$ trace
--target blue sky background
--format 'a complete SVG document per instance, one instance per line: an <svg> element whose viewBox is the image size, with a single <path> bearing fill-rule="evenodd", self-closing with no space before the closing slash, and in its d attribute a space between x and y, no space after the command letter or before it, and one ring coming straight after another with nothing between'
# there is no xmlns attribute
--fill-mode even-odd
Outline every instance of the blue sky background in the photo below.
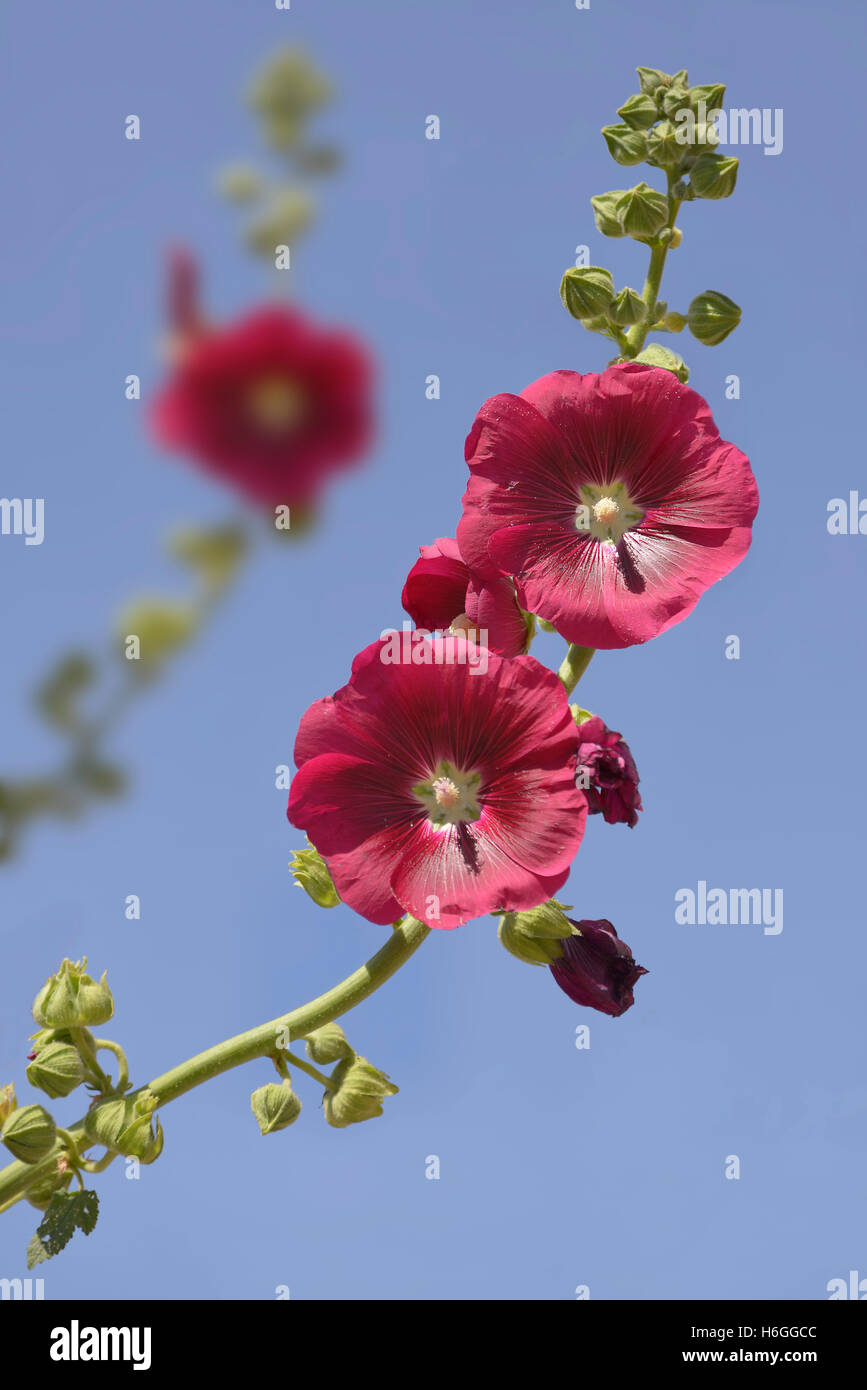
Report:
<svg viewBox="0 0 867 1390"><path fill-rule="evenodd" d="M583 918L609 917L648 970L633 1009L618 1021L575 1008L544 970L522 966L499 947L492 918L431 938L399 977L345 1021L350 1041L401 1086L382 1119L339 1132L323 1123L317 1087L300 1078L304 1112L293 1130L262 1140L249 1110L249 1092L272 1075L264 1062L215 1081L165 1111L166 1153L132 1182L117 1163L99 1179L99 1228L42 1269L47 1296L268 1299L285 1283L295 1298L568 1299L585 1283L594 1298L825 1298L827 1280L867 1268L865 1231L863 590L867 537L827 534L827 501L867 485L861 442L862 190L853 157L863 112L864 12L859 4L595 0L585 13L566 0L401 3L298 0L287 14L264 0L152 0L149 5L4 6L1 177L15 214L3 219L2 495L46 498L45 544L0 537L0 776L49 766L58 749L33 715L27 692L65 645L104 645L122 597L184 584L159 547L167 526L231 515L232 493L147 443L143 403L123 399L124 376L140 372L146 396L159 384L160 247L182 236L202 255L212 310L227 317L265 296L269 275L238 248L239 219L211 191L216 168L260 153L258 132L240 100L250 75L280 44L300 40L341 89L323 126L347 151L347 170L327 187L320 224L296 255L298 296L324 318L357 325L380 358L382 433L368 466L331 489L326 524L302 545L264 544L208 633L128 720L112 749L134 775L131 795L75 826L39 825L0 877L2 980L0 1079L23 1082L30 999L64 954L109 971L117 1014L108 1031L128 1049L136 1082L326 989L378 948L384 933L348 911L320 912L292 885L286 862L298 841L273 780L308 703L344 684L353 654L401 616L399 589L418 545L455 528L464 481L463 440L482 401L560 367L600 370L609 354L562 311L557 283L581 242L624 283L642 283L645 249L596 234L588 198L648 174L615 167L598 132L636 85L634 66L688 67L692 82L727 81L726 105L784 108L784 152L745 148L734 198L685 206L663 293L674 308L710 287L743 305L743 326L718 349L680 342L723 433L750 454L763 499L749 558L680 625L647 646L598 655L581 686L581 700L627 736L639 766L645 811L635 831L592 821L564 897ZM713 886L783 888L784 930L675 924L674 893L703 879ZM38 1214L23 1203L0 1221L0 1275L19 1275ZM53 1107L61 1124L81 1113L77 1096ZM140 143L122 138L129 112L142 118ZM441 141L423 139L427 114L441 116ZM553 664L562 644L545 637L534 650ZM128 893L142 897L141 922L123 916ZM727 373L740 375L741 400L723 399ZM427 374L441 375L442 399L425 400ZM575 1050L575 1026L588 1021L591 1049ZM741 637L741 660L724 659L726 635ZM741 1158L740 1181L723 1178L729 1154ZM430 1154L440 1156L441 1179L424 1178Z"/></svg>

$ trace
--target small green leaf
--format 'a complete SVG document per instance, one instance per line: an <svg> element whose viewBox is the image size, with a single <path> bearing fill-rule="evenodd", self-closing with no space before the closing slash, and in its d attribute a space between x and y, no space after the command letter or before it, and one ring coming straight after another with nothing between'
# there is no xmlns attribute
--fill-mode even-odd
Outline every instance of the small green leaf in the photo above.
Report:
<svg viewBox="0 0 867 1390"><path fill-rule="evenodd" d="M98 1197L95 1191L86 1189L72 1193L57 1193L53 1196L46 1212L28 1248L28 1268L59 1253L69 1242L77 1229L89 1235L95 1227L98 1215ZM38 1255L36 1248L37 1243L43 1253Z"/></svg>
<svg viewBox="0 0 867 1390"><path fill-rule="evenodd" d="M41 1263L48 1260L50 1256L46 1248L42 1243L38 1234L34 1234L29 1243L27 1249L27 1267L30 1271L36 1266Z"/></svg>

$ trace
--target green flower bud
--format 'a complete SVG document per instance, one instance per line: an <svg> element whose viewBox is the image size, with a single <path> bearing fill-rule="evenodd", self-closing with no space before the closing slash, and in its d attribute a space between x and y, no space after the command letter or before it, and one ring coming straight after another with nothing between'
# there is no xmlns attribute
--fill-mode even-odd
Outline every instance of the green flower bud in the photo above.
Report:
<svg viewBox="0 0 867 1390"><path fill-rule="evenodd" d="M669 216L668 201L666 197L643 182L634 188L625 192L617 203L617 212L624 230L630 235L637 238L652 238L663 228Z"/></svg>
<svg viewBox="0 0 867 1390"><path fill-rule="evenodd" d="M636 70L639 76L641 92L645 94L653 96L659 87L670 85L671 79L669 75L660 70L639 66Z"/></svg>
<svg viewBox="0 0 867 1390"><path fill-rule="evenodd" d="M4 1144L17 1160L30 1164L36 1163L52 1152L57 1140L56 1126L52 1116L40 1105L30 1105L15 1108L4 1122L0 1135Z"/></svg>
<svg viewBox="0 0 867 1390"><path fill-rule="evenodd" d="M679 110L690 107L690 98L688 89L673 81L671 86L664 90L662 94L662 109L666 116L673 119Z"/></svg>
<svg viewBox="0 0 867 1390"><path fill-rule="evenodd" d="M608 327L608 322L607 315L602 315L591 318L581 320L582 326L590 332L605 332Z"/></svg>
<svg viewBox="0 0 867 1390"><path fill-rule="evenodd" d="M64 1189L70 1180L71 1172L68 1168L63 1171L57 1168L53 1172L27 1187L26 1196L29 1203L38 1210L45 1211L50 1203L51 1198L55 1193Z"/></svg>
<svg viewBox="0 0 867 1390"><path fill-rule="evenodd" d="M712 346L721 343L738 325L741 319L741 308L729 298L720 292L706 291L693 299L688 308L687 317L690 332L703 344Z"/></svg>
<svg viewBox="0 0 867 1390"><path fill-rule="evenodd" d="M661 345L656 343L647 345L636 357L634 361L671 371L684 385L688 381L689 371L682 358L675 353Z"/></svg>
<svg viewBox="0 0 867 1390"><path fill-rule="evenodd" d="M498 931L498 936L501 943L509 952L525 963L541 965L549 965L563 955L560 941L572 935L574 930L564 913L570 909L552 899L539 907L526 912L503 914Z"/></svg>
<svg viewBox="0 0 867 1390"><path fill-rule="evenodd" d="M593 208L596 227L602 234L611 237L623 237L625 233L616 212L616 204L626 190L614 190L591 198L591 204Z"/></svg>
<svg viewBox="0 0 867 1390"><path fill-rule="evenodd" d="M26 1069L26 1076L31 1085L42 1090L51 1098L66 1097L86 1080L86 1071L78 1050L67 1042L51 1041L36 1049L37 1055Z"/></svg>
<svg viewBox="0 0 867 1390"><path fill-rule="evenodd" d="M703 84L689 88L689 103L694 112L699 112L700 103L704 101L705 114L722 109L726 88L724 84Z"/></svg>
<svg viewBox="0 0 867 1390"><path fill-rule="evenodd" d="M614 296L614 286L611 273L603 268L591 266L589 267L570 267L563 275L560 288L561 301L574 318L581 320L605 314Z"/></svg>
<svg viewBox="0 0 867 1390"><path fill-rule="evenodd" d="M343 1029L337 1023L329 1023L309 1034L306 1039L306 1048L309 1058L318 1064L325 1064L354 1056L353 1050L347 1042Z"/></svg>
<svg viewBox="0 0 867 1390"><path fill-rule="evenodd" d="M682 242L683 238L681 229L677 227L671 228L664 228L658 238L661 244L668 245L670 249L676 249Z"/></svg>
<svg viewBox="0 0 867 1390"><path fill-rule="evenodd" d="M308 841L308 848L294 852L294 857L290 864L290 871L297 885L304 889L310 898L322 908L332 908L339 904L340 900L326 864L317 851Z"/></svg>
<svg viewBox="0 0 867 1390"><path fill-rule="evenodd" d="M324 1102L325 1118L330 1125L340 1128L379 1116L383 1113L382 1100L398 1093L398 1088L390 1082L387 1074L376 1068L364 1058L357 1055L340 1061L333 1071L331 1079L336 1083L336 1089L325 1091Z"/></svg>
<svg viewBox="0 0 867 1390"><path fill-rule="evenodd" d="M6 1119L17 1107L17 1102L13 1083L9 1083L0 1088L0 1127L4 1123Z"/></svg>
<svg viewBox="0 0 867 1390"><path fill-rule="evenodd" d="M690 148L678 139L678 128L669 120L663 120L651 131L647 133L647 158L649 163L667 169L674 169L678 167Z"/></svg>
<svg viewBox="0 0 867 1390"><path fill-rule="evenodd" d="M608 318L611 323L621 327L627 327L643 321L646 315L647 308L639 293L630 287L625 287L617 293L608 311Z"/></svg>
<svg viewBox="0 0 867 1390"><path fill-rule="evenodd" d="M662 325L666 331L674 333L680 332L686 326L687 320L683 314L674 311L670 311L664 315Z"/></svg>
<svg viewBox="0 0 867 1390"><path fill-rule="evenodd" d="M736 185L739 161L736 157L722 155L715 153L705 153L698 158L691 172L690 185L694 196L701 198L715 200L730 196Z"/></svg>
<svg viewBox="0 0 867 1390"><path fill-rule="evenodd" d="M85 973L86 957L79 962L63 961L58 973L49 979L34 1001L33 1016L42 1027L65 1029L100 1025L110 1020L114 1009L112 994L106 983L106 972L97 983Z"/></svg>
<svg viewBox="0 0 867 1390"><path fill-rule="evenodd" d="M191 605L159 599L141 599L128 604L118 616L117 629L124 647L131 636L138 639L138 659L135 664L145 670L152 670L191 638L196 626L196 613Z"/></svg>
<svg viewBox="0 0 867 1390"><path fill-rule="evenodd" d="M164 1137L160 1121L154 1119L148 1105L141 1105L131 1097L115 1097L100 1102L89 1111L85 1119L85 1132L89 1140L126 1156L135 1157L145 1164L153 1162L162 1152Z"/></svg>
<svg viewBox="0 0 867 1390"><path fill-rule="evenodd" d="M655 123L658 118L658 113L655 101L648 95L642 92L629 97L622 107L618 108L617 113L625 124L636 130L646 130Z"/></svg>
<svg viewBox="0 0 867 1390"><path fill-rule="evenodd" d="M218 181L219 190L227 200L238 203L246 203L254 200L263 193L262 179L256 170L248 165L236 164L224 168L220 173Z"/></svg>
<svg viewBox="0 0 867 1390"><path fill-rule="evenodd" d="M646 158L646 142L644 134L626 124L602 127L602 133L612 158L619 164L628 166L641 163Z"/></svg>
<svg viewBox="0 0 867 1390"><path fill-rule="evenodd" d="M126 1156L137 1158L141 1163L148 1165L156 1160L162 1152L164 1145L164 1133L159 1119L146 1114L135 1119L121 1134L118 1143L119 1152Z"/></svg>
<svg viewBox="0 0 867 1390"><path fill-rule="evenodd" d="M704 151L712 151L720 142L720 137L713 123L709 122L702 122L695 125L693 133L693 140L690 153L698 159Z"/></svg>
<svg viewBox="0 0 867 1390"><path fill-rule="evenodd" d="M294 1092L289 1081L285 1080L281 1083L269 1083L255 1090L251 1096L251 1108L259 1126L262 1135L282 1130L294 1123L301 1111L301 1101Z"/></svg>

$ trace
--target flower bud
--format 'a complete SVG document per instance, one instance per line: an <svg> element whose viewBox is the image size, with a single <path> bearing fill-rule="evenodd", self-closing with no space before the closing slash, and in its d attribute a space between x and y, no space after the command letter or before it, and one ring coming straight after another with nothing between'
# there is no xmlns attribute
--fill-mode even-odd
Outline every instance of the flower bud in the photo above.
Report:
<svg viewBox="0 0 867 1390"><path fill-rule="evenodd" d="M671 86L662 91L662 110L667 117L673 120L679 110L690 107L690 97L688 89L680 84L672 82Z"/></svg>
<svg viewBox="0 0 867 1390"><path fill-rule="evenodd" d="M614 287L611 273L603 268L591 266L589 267L570 267L563 275L560 288L561 301L574 318L581 320L605 314L614 296Z"/></svg>
<svg viewBox="0 0 867 1390"><path fill-rule="evenodd" d="M627 327L643 321L646 315L647 307L640 295L637 291L629 287L624 287L616 295L608 311L607 317L612 324L621 327Z"/></svg>
<svg viewBox="0 0 867 1390"><path fill-rule="evenodd" d="M66 1097L86 1080L86 1071L78 1050L68 1042L54 1040L37 1047L35 1057L26 1069L26 1076L31 1085L42 1090L51 1098Z"/></svg>
<svg viewBox="0 0 867 1390"><path fill-rule="evenodd" d="M690 184L694 196L705 199L716 200L730 196L736 184L739 162L737 158L732 156L725 156L715 153L707 153L700 156L691 171Z"/></svg>
<svg viewBox="0 0 867 1390"><path fill-rule="evenodd" d="M563 955L562 940L571 935L573 928L565 914L563 905L552 899L539 907L525 912L507 912L503 914L498 931L499 940L504 947L518 959L530 964L549 965Z"/></svg>
<svg viewBox="0 0 867 1390"><path fill-rule="evenodd" d="M720 292L706 291L693 299L688 308L687 319L690 331L699 341L706 345L718 345L737 327L741 319L741 308L729 298Z"/></svg>
<svg viewBox="0 0 867 1390"><path fill-rule="evenodd" d="M597 921L581 921L573 923L574 932L564 944L562 958L551 965L551 971L559 987L576 1003L596 1009L612 1017L618 1017L634 1004L633 985L647 970L635 963L630 948L619 938L612 924L605 919Z"/></svg>
<svg viewBox="0 0 867 1390"><path fill-rule="evenodd" d="M667 169L676 169L681 163L687 151L687 147L678 138L678 130L670 120L663 120L651 131L647 135L647 159L649 163Z"/></svg>
<svg viewBox="0 0 867 1390"><path fill-rule="evenodd" d="M661 244L668 245L670 249L675 249L681 245L683 238L681 229L677 227L668 227L663 229L658 238Z"/></svg>
<svg viewBox="0 0 867 1390"><path fill-rule="evenodd" d="M141 1106L131 1097L116 1097L101 1101L90 1110L85 1119L85 1133L90 1141L127 1156L138 1158L142 1162L148 1164L154 1161L162 1151L164 1139L162 1128L158 1119L154 1121L148 1105Z"/></svg>
<svg viewBox="0 0 867 1390"><path fill-rule="evenodd" d="M306 1039L306 1048L309 1058L318 1064L326 1064L354 1056L353 1050L347 1042L343 1029L337 1023L328 1023L309 1034Z"/></svg>
<svg viewBox="0 0 867 1390"><path fill-rule="evenodd" d="M71 1175L68 1168L61 1170L55 1166L55 1170L29 1186L26 1192L26 1198L31 1205L41 1211L45 1211L55 1193L62 1190L67 1184Z"/></svg>
<svg viewBox="0 0 867 1390"><path fill-rule="evenodd" d="M725 84L702 84L689 88L689 104L693 111L698 113L700 109L700 103L704 101L704 112L707 116L713 111L722 109L722 105L726 89Z"/></svg>
<svg viewBox="0 0 867 1390"><path fill-rule="evenodd" d="M625 233L616 211L616 204L626 190L613 190L606 193L592 197L591 202L597 229L604 235L611 237L623 237Z"/></svg>
<svg viewBox="0 0 867 1390"><path fill-rule="evenodd" d="M688 321L685 316L675 311L669 311L664 316L662 322L662 326L666 331L674 333L682 331Z"/></svg>
<svg viewBox="0 0 867 1390"><path fill-rule="evenodd" d="M681 357L660 344L652 343L647 346L636 356L635 361L664 369L670 371L684 384L689 380L689 370Z"/></svg>
<svg viewBox="0 0 867 1390"><path fill-rule="evenodd" d="M636 70L639 76L641 92L648 95L654 96L660 86L666 87L670 85L671 79L669 75L660 70L639 66Z"/></svg>
<svg viewBox="0 0 867 1390"><path fill-rule="evenodd" d="M269 1083L255 1090L251 1096L251 1108L259 1126L262 1135L282 1130L294 1123L301 1111L301 1101L294 1092L289 1081L285 1080L281 1083Z"/></svg>
<svg viewBox="0 0 867 1390"><path fill-rule="evenodd" d="M328 867L315 848L308 843L308 848L296 851L290 865L290 871L297 885L303 888L310 898L322 908L332 908L338 905L341 901L333 883Z"/></svg>
<svg viewBox="0 0 867 1390"><path fill-rule="evenodd" d="M634 130L626 124L603 127L602 132L610 154L618 164L628 166L641 163L646 158L646 143L644 134L639 130Z"/></svg>
<svg viewBox="0 0 867 1390"><path fill-rule="evenodd" d="M15 1109L17 1105L13 1083L9 1083L0 1088L0 1127L4 1123L6 1119Z"/></svg>
<svg viewBox="0 0 867 1390"><path fill-rule="evenodd" d="M336 1083L336 1089L326 1091L324 1098L325 1118L330 1125L340 1128L379 1116L383 1113L382 1100L398 1093L398 1088L390 1082L386 1074L373 1066L364 1058L357 1055L340 1061L333 1071L331 1079Z"/></svg>
<svg viewBox="0 0 867 1390"><path fill-rule="evenodd" d="M86 956L82 961L74 963L65 958L56 976L51 976L33 1003L33 1017L43 1027L62 1029L100 1025L110 1020L113 1014L113 999L104 974L98 983L85 974Z"/></svg>
<svg viewBox="0 0 867 1390"><path fill-rule="evenodd" d="M30 1164L36 1163L52 1152L57 1140L56 1126L52 1116L40 1105L30 1105L15 1108L4 1122L0 1135L4 1144L17 1160Z"/></svg>
<svg viewBox="0 0 867 1390"><path fill-rule="evenodd" d="M665 226L669 214L668 201L666 196L650 187L646 182L642 183L624 193L617 203L617 214L626 233L637 238L652 238Z"/></svg>
<svg viewBox="0 0 867 1390"><path fill-rule="evenodd" d="M658 118L657 105L651 96L642 92L629 97L625 103L618 109L617 113L625 124L636 130L646 130L655 123Z"/></svg>

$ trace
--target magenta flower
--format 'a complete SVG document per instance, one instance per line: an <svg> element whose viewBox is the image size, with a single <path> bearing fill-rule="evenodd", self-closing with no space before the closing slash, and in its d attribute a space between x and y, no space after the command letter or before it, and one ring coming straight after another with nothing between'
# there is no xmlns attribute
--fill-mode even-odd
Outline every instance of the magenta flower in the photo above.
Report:
<svg viewBox="0 0 867 1390"><path fill-rule="evenodd" d="M494 573L487 582L472 575L462 557L456 539L441 536L432 545L420 547L420 558L409 572L402 594L402 605L418 627L430 631L450 631L466 634L473 641L476 635L487 634L486 645L500 655L513 656L524 652L528 644L528 628L517 602L513 582Z"/></svg>
<svg viewBox="0 0 867 1390"><path fill-rule="evenodd" d="M457 536L462 554L471 567L482 572L486 564L515 579L520 606L550 621L570 642L593 648L619 648L648 640L686 617L704 590L734 567L747 552L759 500L747 457L720 437L706 402L664 369L628 362L596 375L560 370L540 378L519 395L501 394L483 404L465 445L471 475Z"/></svg>
<svg viewBox="0 0 867 1390"><path fill-rule="evenodd" d="M601 812L608 823L626 822L632 828L637 824L638 812L643 808L638 788L639 776L629 747L618 732L608 729L601 718L593 716L578 725L579 742L577 776L578 784L587 794L590 814Z"/></svg>
<svg viewBox="0 0 867 1390"><path fill-rule="evenodd" d="M292 824L304 830L326 862L340 897L369 921L390 924L407 912L434 927L451 928L495 909L522 910L546 902L564 883L583 835L587 811L586 796L575 784L576 731L562 686L555 675L529 655L506 660L459 637L447 637L414 640L412 660L400 660L400 639L382 638L355 657L350 682L333 696L316 702L302 718L294 752L299 770L293 780L287 813Z"/></svg>
<svg viewBox="0 0 867 1390"><path fill-rule="evenodd" d="M596 1009L613 1017L619 1016L634 1004L633 986L647 970L635 963L630 948L619 939L613 925L607 920L575 922L569 919L580 934L562 939L563 956L549 967L559 987L577 1004Z"/></svg>

